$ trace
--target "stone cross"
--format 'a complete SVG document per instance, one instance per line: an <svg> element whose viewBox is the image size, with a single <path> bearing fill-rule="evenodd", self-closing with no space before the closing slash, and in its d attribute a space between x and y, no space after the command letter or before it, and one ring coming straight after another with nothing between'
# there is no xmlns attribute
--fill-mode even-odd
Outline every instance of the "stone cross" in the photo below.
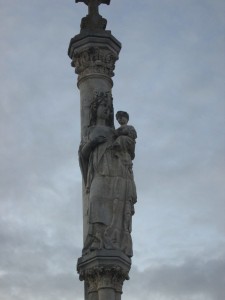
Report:
<svg viewBox="0 0 225 300"><path fill-rule="evenodd" d="M84 2L88 7L88 11L89 15L94 16L92 15L97 15L99 14L98 7L101 4L105 4L109 5L110 4L110 0L75 0L76 3L80 2Z"/></svg>

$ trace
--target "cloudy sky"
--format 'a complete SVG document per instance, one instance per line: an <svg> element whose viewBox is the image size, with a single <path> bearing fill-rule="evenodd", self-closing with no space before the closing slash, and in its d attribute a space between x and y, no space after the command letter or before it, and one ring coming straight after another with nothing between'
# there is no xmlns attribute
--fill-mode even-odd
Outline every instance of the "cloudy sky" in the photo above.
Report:
<svg viewBox="0 0 225 300"><path fill-rule="evenodd" d="M115 72L113 93L115 110L127 110L130 115L130 122L137 130L138 136L134 169L138 195L133 225L134 255L130 281L125 282L123 300L223 300L225 296L225 143L225 2L221 0L112 0L110 6L102 5L100 11L108 20L108 27L123 46ZM82 235L81 178L77 156L80 134L79 92L76 86L76 76L66 53L70 39L79 32L80 20L87 13L87 7L81 3L75 5L74 0L0 0L0 83L0 126L1 130L0 173L0 296L1 300L83 300L83 286L76 273L76 260L81 255Z"/></svg>

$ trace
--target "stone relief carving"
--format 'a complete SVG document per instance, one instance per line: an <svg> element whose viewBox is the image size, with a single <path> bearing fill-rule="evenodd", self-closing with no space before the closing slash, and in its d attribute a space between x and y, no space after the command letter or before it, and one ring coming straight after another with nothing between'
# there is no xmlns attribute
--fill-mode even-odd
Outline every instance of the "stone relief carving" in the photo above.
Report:
<svg viewBox="0 0 225 300"><path fill-rule="evenodd" d="M112 97L110 92L95 92L92 103L90 107L90 124L87 131L87 135L82 139L79 151L79 156L80 166L86 190L86 194L88 201L88 220L89 224L88 233L83 250L83 255L88 253L97 249L119 249L129 257L133 256L131 233L132 228L131 223L132 216L134 213L134 205L137 199L132 167L132 161L135 155L135 140L137 136L136 132L133 126L127 125L129 117L126 112L117 112L117 119L121 127L115 130Z"/></svg>
<svg viewBox="0 0 225 300"><path fill-rule="evenodd" d="M115 67L115 63L118 58L109 50L107 49L103 49L95 47L91 47L86 49L81 52L75 52L73 56L73 59L72 66L75 67L75 72L81 76L89 74L98 73L104 74L109 76L111 77L115 76L113 71Z"/></svg>
<svg viewBox="0 0 225 300"><path fill-rule="evenodd" d="M80 281L84 280L87 282L88 290L89 293L97 292L100 289L109 287L114 289L118 292L122 292L122 287L123 283L125 280L129 280L128 271L123 270L120 266L114 265L110 266L100 266L85 270L80 272Z"/></svg>

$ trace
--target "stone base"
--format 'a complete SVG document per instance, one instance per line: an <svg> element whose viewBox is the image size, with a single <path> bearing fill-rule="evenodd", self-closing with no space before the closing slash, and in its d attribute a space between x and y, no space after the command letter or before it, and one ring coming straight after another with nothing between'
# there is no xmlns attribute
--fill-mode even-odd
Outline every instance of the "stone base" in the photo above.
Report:
<svg viewBox="0 0 225 300"><path fill-rule="evenodd" d="M121 300L122 288L124 280L128 280L129 278L128 274L131 266L131 259L118 250L96 250L78 259L77 270L80 276L80 280L84 280L86 288L86 300Z"/></svg>

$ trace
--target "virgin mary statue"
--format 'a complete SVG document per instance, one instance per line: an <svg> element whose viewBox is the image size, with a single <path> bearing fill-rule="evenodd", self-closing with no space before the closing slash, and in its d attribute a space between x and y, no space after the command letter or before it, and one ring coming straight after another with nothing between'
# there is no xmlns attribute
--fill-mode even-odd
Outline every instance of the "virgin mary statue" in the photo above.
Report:
<svg viewBox="0 0 225 300"><path fill-rule="evenodd" d="M79 157L81 170L85 186L86 194L88 201L88 233L83 250L83 255L88 253L97 249L117 249L122 251L129 257L133 256L131 234L131 220L134 213L134 204L137 198L132 168L132 161L131 157L134 157L134 153L130 153L130 150L116 147L116 143L117 135L114 126L114 118L112 101L112 97L103 92L96 94L90 108L90 124L87 130L87 134L82 141L79 150Z"/></svg>

